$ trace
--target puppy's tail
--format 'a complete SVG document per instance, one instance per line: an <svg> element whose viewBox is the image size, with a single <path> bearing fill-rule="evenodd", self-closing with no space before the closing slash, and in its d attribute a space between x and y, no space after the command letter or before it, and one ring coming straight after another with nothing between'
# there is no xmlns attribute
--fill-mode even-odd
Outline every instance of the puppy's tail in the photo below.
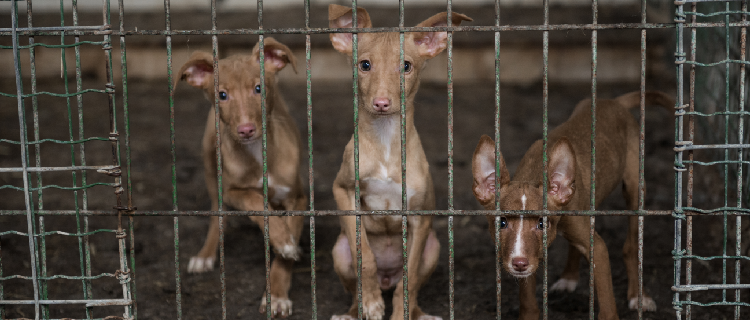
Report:
<svg viewBox="0 0 750 320"><path fill-rule="evenodd" d="M660 91L645 91L645 105L658 105L673 113L675 108L675 101L672 96L666 94ZM619 96L615 100L627 109L640 107L641 95L641 91L635 91Z"/></svg>

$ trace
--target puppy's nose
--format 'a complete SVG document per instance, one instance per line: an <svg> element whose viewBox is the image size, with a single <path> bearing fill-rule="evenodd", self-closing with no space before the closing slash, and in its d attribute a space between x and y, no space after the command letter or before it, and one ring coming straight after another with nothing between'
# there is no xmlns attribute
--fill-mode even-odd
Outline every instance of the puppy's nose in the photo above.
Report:
<svg viewBox="0 0 750 320"><path fill-rule="evenodd" d="M519 257L517 257L512 259L512 263L514 270L521 272L526 271L528 267L529 263L527 258Z"/></svg>
<svg viewBox="0 0 750 320"><path fill-rule="evenodd" d="M386 98L375 98L373 101L373 107L376 111L380 112L384 112L388 111L390 104L390 99Z"/></svg>
<svg viewBox="0 0 750 320"><path fill-rule="evenodd" d="M254 124L248 123L244 124L242 124L237 127L237 131L240 138L247 139L251 138L254 134L256 129Z"/></svg>

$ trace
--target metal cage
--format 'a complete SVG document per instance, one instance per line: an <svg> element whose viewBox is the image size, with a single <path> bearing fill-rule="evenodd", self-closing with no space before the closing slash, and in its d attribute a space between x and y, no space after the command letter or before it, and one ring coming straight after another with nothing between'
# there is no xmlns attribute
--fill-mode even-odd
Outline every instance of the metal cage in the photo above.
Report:
<svg viewBox="0 0 750 320"><path fill-rule="evenodd" d="M34 27L31 0L27 0L28 27L19 27L18 1L1 4L10 7L11 28L0 28L0 40L13 42L0 48L13 51L16 92L0 92L0 97L17 101L19 136L0 138L0 142L20 149L21 164L0 168L0 174L21 173L23 186L0 185L0 189L11 189L23 194L25 210L0 208L0 216L26 217L26 230L0 230L0 319L9 318L6 307L33 304L35 319L52 319L52 305L74 305L83 307L87 319L137 319L135 216L174 218L174 267L176 318L182 319L183 277L180 272L179 218L186 216L264 216L266 288L270 288L270 256L267 217L275 215L299 215L309 217L310 246L311 318L318 319L316 280L316 217L357 214L359 226L361 215L401 215L403 239L406 243L406 220L409 215L433 215L447 218L449 285L448 291L449 319L455 319L454 252L455 216L496 215L495 269L496 319L502 318L499 217L528 214L544 216L557 215L581 215L590 217L590 249L593 253L594 226L597 216L639 216L639 300L637 318L642 320L644 216L674 216L674 273L672 306L677 319L699 317L700 307L731 306L733 319L742 319L750 306L745 296L750 285L742 282L741 266L750 253L741 251L743 218L747 222L747 181L743 170L750 162L742 157L749 146L744 130L746 91L746 58L747 1L674 1L674 23L647 23L647 1L641 0L640 23L599 23L599 1L592 0L590 24L550 24L550 0L543 0L543 24L534 25L504 25L500 20L501 0L494 1L494 25L454 26L427 28L404 27L404 0L399 1L399 27L353 28L317 28L310 25L311 0L304 0L305 28L263 28L263 0L257 0L258 28L218 29L217 0L211 0L211 30L172 29L169 0L164 0L165 28L161 30L126 29L124 21L125 0L118 0L119 26L110 24L111 1L101 1L102 22L94 25L79 25L77 2L72 0L73 25L65 22L60 0L60 26ZM500 58L501 34L530 30L542 33L542 114L544 151L547 147L549 92L549 38L551 32L586 31L591 33L591 97L597 98L598 50L599 30L631 29L640 31L640 189L638 210L599 210L594 207L595 170L591 170L591 208L583 211L515 211L499 210L462 210L454 208L454 156L453 33L494 33L495 67L495 148L500 151ZM352 82L355 150L358 150L357 33L400 32L402 64L404 33L429 30L448 31L447 122L448 210L427 211L359 211L347 211L315 209L315 186L313 164L313 129L311 87L311 34L353 33ZM266 160L265 84L262 88L263 113L264 211L181 211L177 201L177 162L175 142L175 103L172 57L172 36L199 35L211 37L215 71L218 65L220 35L258 35L261 45L261 71L263 67L263 37L276 34L305 35L309 180L309 210L299 211L270 211L268 203L268 178ZM130 124L137 120L129 115L126 40L132 36L164 36L169 95L172 210L136 209L132 191ZM675 195L674 208L644 210L645 104L648 32L656 29L675 30L676 100L674 147ZM65 93L37 91L35 51L39 47L60 49L63 65L67 48L75 50L76 88L68 88L67 66L62 68ZM40 138L38 97L47 95L66 99L69 137L65 140ZM58 236L71 237L77 242L80 275L51 275L45 239ZM693 189L695 166L713 167L723 172L723 206L706 209L692 206L695 192L721 192ZM722 253L705 256L692 252L693 220L697 215L723 220ZM83 94L105 95L109 114L109 134L88 138L84 133ZM82 83L80 47L99 46L107 59L104 89L85 89ZM117 241L117 267L109 273L92 274L91 236L101 233ZM10 237L26 237L29 250L29 276L3 273L3 263L18 257L1 241ZM692 278L695 261L721 261L723 275L721 283L693 283ZM705 60L696 54L698 48L711 52L698 35L703 30L721 32L726 50L719 60ZM69 148L71 165L51 167L42 165L41 144L59 144ZM723 70L723 93L696 90L696 73L702 68ZM83 290L81 299L56 299L48 296L47 285L51 281L79 281ZM42 194L48 189L71 191L76 202L73 209L43 207ZM115 194L112 210L88 210L89 189L111 187ZM725 130L718 141L696 135L695 124L698 118L716 119ZM122 293L115 299L96 299L91 296L94 281L115 280ZM228 318L224 250L224 228L220 232L219 259L222 319ZM110 151L107 162L87 163L83 143L105 143ZM69 187L42 184L42 172L71 172L73 185ZM34 299L15 299L4 294L11 285L31 282ZM542 318L548 319L548 252L544 245ZM62 232L46 222L51 216L76 220L76 232ZM401 155L405 160L405 114L404 75L401 71ZM724 100L724 111L706 109L699 102L709 92ZM88 220L93 216L116 217L110 229L90 229ZM595 319L593 268L589 268L588 319ZM121 73L118 80L113 69L113 42L119 38ZM693 157L704 150L717 150L721 160L699 161ZM692 295L698 291L720 292L720 298L698 301ZM595 165L595 98L592 102L592 169ZM406 204L406 163L402 161L402 201ZM60 37L60 44L45 44L34 39L43 36ZM218 181L222 181L221 154L217 147ZM29 66L22 64L22 50L29 50ZM96 309L118 305L119 311L109 308L105 317ZM29 68L30 81L22 80L23 68ZM357 0L351 1L356 26ZM355 163L358 181L359 152L355 151ZM214 90L218 93L218 74L214 73ZM359 318L363 317L360 282ZM30 102L33 124L26 119ZM447 0L446 11L452 13L452 0ZM115 105L116 95L121 95L122 106ZM81 40L81 37L102 39L95 41ZM728 270L734 270L734 279L730 279ZM264 317L272 317L270 307ZM223 192L219 182L219 200Z"/></svg>

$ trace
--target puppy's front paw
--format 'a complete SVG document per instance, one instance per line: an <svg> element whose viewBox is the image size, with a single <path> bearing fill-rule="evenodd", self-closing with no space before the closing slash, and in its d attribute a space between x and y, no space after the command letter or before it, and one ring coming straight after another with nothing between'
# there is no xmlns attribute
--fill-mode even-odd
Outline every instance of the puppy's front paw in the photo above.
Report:
<svg viewBox="0 0 750 320"><path fill-rule="evenodd" d="M578 280L573 280L562 278L558 280L549 288L552 292L557 291L574 292L577 285Z"/></svg>
<svg viewBox="0 0 750 320"><path fill-rule="evenodd" d="M442 318L437 316L429 315L423 315L419 317L418 320L442 320Z"/></svg>
<svg viewBox="0 0 750 320"><path fill-rule="evenodd" d="M300 259L301 253L301 248L298 246L287 244L276 250L275 249L276 253L280 255L285 259L298 261Z"/></svg>
<svg viewBox="0 0 750 320"><path fill-rule="evenodd" d="M200 273L209 271L213 270L215 257L205 257L195 256L191 258L188 267L188 273Z"/></svg>
<svg viewBox="0 0 750 320"><path fill-rule="evenodd" d="M383 299L379 295L370 301L365 301L363 308L364 315L367 320L381 320L384 318L385 308Z"/></svg>
<svg viewBox="0 0 750 320"><path fill-rule="evenodd" d="M292 315L292 301L286 298L278 298L271 294L271 313L273 318L285 318ZM261 299L259 311L260 313L265 314L267 310L266 309L267 306L266 295L264 294Z"/></svg>
<svg viewBox="0 0 750 320"><path fill-rule="evenodd" d="M643 310L651 312L656 311L657 307L655 302L652 298L643 296ZM631 298L629 301L629 308L632 310L637 310L638 306L638 299L636 296L635 298Z"/></svg>

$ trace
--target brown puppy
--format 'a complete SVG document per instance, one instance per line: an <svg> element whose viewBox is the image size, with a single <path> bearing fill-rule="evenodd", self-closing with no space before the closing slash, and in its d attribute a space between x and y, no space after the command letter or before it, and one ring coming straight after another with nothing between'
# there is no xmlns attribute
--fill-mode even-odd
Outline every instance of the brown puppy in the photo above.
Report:
<svg viewBox="0 0 750 320"><path fill-rule="evenodd" d="M621 182L628 209L638 210L639 142L639 126L627 110L639 106L640 92L633 92L611 100L597 100L596 158L596 202L597 207ZM588 210L590 206L591 136L591 99L579 103L570 118L549 134L548 190L547 204L549 210ZM502 255L505 269L515 277L520 278L520 319L538 319L539 311L535 297L536 280L533 275L540 263L544 225L541 216L500 217ZM500 159L500 205L503 210L543 210L542 161L542 140L537 140L523 157L512 182L501 154ZM562 277L552 288L573 291L578 280L578 265L581 254L589 259L589 218L585 216L549 216L548 221L548 246L559 233L569 241L569 260ZM486 134L480 140L473 157L474 195L487 210L495 210L495 144ZM613 291L608 251L599 235L594 234L594 283L599 305L599 319L618 319ZM638 299L637 254L637 216L629 216L629 231L624 247L624 258L629 281L628 296L630 308L636 308ZM673 99L661 92L646 92L646 103L660 105L670 110L674 107ZM657 305L645 294L642 302L645 310L655 311ZM495 229L495 216L487 216L493 240Z"/></svg>
<svg viewBox="0 0 750 320"><path fill-rule="evenodd" d="M446 46L447 32L419 32L405 34L404 49L404 66L400 64L399 50L400 42L398 33L360 33L358 37L359 95L359 171L361 182L361 210L402 210L401 148L400 143L400 70L404 67L405 77L406 189L408 210L431 210L435 207L434 191L428 165L421 142L413 123L414 113L413 100L419 86L419 75L426 61L441 52ZM362 261L362 300L365 318L371 320L383 319L385 310L381 291L396 287L393 298L393 313L390 319L404 319L402 273L403 269L401 216L363 216L361 237ZM439 243L432 228L430 216L411 216L408 220L408 265L409 314L411 319L440 319L423 313L417 304L418 291L434 270L439 254ZM332 319L357 319L357 301L356 216L341 216L341 233L333 251L335 269L347 290L353 294L353 304L347 314L333 316ZM339 210L355 210L355 177L353 157L354 149L352 138L346 146L341 167L333 186L333 191ZM331 28L352 28L352 7L329 5L329 19ZM329 36L335 49L352 58L352 34L334 33ZM440 13L420 23L417 27L446 26L448 14ZM357 8L357 27L364 28L372 27L369 15L363 8ZM472 21L468 17L454 12L451 18L453 25L459 25L461 21Z"/></svg>
<svg viewBox="0 0 750 320"><path fill-rule="evenodd" d="M237 55L219 60L219 96L223 200L224 204L243 211L264 211L263 196L260 65L258 44L250 55ZM296 70L296 61L289 48L269 37L264 40L267 126L268 191L270 210L305 210L306 200L299 171L300 135L277 86L276 73L289 64ZM293 262L299 259L298 243L303 225L303 217L269 217L269 232L270 242L276 254L271 266L271 302L273 315L284 317L292 314L292 303L288 297ZM214 102L213 56L205 52L195 52L180 70L180 78L194 87L204 90L206 98ZM212 203L212 210L218 210L217 168L216 147L215 112L213 106L208 113L202 151L204 163L206 184ZM219 238L219 226L218 217L213 216L203 248L189 263L188 272L203 272L213 269ZM263 216L254 216L250 219L263 228ZM265 293L261 301L260 312L266 312Z"/></svg>

